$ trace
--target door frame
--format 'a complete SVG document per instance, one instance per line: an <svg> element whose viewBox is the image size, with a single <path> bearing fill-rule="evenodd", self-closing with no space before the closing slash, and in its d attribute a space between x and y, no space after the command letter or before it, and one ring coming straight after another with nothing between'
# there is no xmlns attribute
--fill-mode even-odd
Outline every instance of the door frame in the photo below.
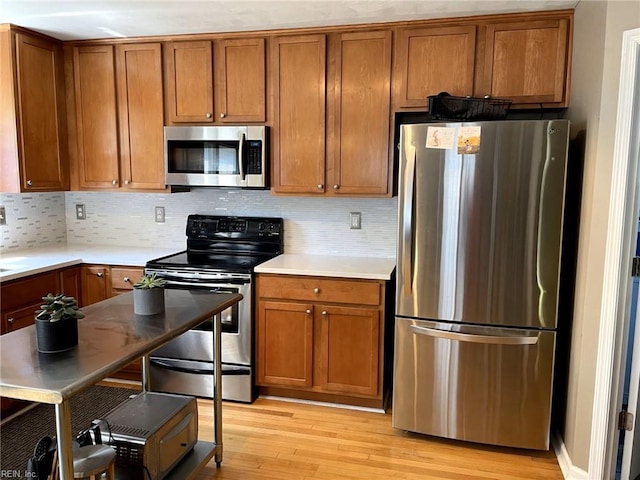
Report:
<svg viewBox="0 0 640 480"><path fill-rule="evenodd" d="M636 79L640 74L640 28L623 32L621 65L610 199L608 217L602 299L600 315L595 385L589 457L588 478L606 478L615 473L615 458L617 442L617 413L621 401L624 366L623 358L625 346L622 340L628 327L628 311L630 307L630 273L631 258L630 245L635 244L638 216L638 203L640 199L638 192L638 133L632 137L634 122L640 122L640 101L635 102Z"/></svg>

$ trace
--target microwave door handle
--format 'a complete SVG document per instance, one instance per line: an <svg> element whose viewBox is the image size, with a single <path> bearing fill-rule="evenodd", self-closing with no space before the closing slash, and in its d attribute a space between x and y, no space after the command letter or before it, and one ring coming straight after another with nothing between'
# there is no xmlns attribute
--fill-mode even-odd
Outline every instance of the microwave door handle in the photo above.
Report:
<svg viewBox="0 0 640 480"><path fill-rule="evenodd" d="M244 181L245 179L245 170L246 170L244 150L245 138L245 134L241 132L239 142L239 167L241 180Z"/></svg>

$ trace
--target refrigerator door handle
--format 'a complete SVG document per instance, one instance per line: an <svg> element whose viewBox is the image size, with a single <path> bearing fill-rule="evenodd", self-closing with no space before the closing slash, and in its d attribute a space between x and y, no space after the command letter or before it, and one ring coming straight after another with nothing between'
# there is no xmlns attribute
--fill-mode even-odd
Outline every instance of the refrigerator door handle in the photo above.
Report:
<svg viewBox="0 0 640 480"><path fill-rule="evenodd" d="M470 343L507 345L533 345L537 344L539 338L538 334L531 336L504 336L484 335L468 334L422 327L412 325L410 328L413 333L418 335L422 335Z"/></svg>
<svg viewBox="0 0 640 480"><path fill-rule="evenodd" d="M413 257L412 226L414 196L415 180L416 155L417 155L415 147L409 149L407 157L407 166L404 181L405 188L403 222L402 228L403 236L403 247L404 251L403 258L403 289L406 296L411 295L412 289L412 281L413 277L412 268Z"/></svg>

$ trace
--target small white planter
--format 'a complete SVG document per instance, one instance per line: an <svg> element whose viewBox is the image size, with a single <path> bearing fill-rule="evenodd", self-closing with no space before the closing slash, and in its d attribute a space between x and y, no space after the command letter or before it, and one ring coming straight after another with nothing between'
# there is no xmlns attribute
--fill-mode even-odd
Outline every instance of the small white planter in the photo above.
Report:
<svg viewBox="0 0 640 480"><path fill-rule="evenodd" d="M152 288L148 289L134 288L133 290L134 302L133 300L134 308L134 313L138 315L153 315L164 312L165 307L165 288Z"/></svg>

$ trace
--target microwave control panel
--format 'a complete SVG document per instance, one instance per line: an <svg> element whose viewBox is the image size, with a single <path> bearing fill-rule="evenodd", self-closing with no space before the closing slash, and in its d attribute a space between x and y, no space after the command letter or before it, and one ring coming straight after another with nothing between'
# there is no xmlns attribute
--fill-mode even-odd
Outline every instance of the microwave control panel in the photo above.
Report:
<svg viewBox="0 0 640 480"><path fill-rule="evenodd" d="M247 143L247 174L262 174L262 140L248 140Z"/></svg>

